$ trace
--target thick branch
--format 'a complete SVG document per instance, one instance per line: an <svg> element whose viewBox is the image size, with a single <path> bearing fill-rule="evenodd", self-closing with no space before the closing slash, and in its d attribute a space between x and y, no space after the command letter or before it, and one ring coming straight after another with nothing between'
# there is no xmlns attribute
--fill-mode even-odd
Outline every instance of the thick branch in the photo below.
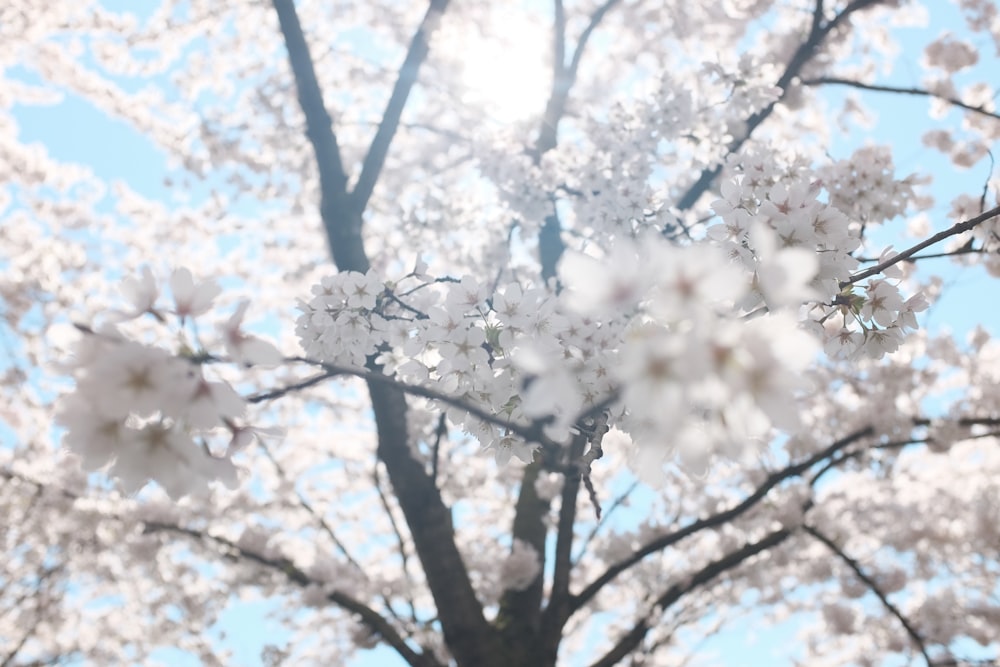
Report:
<svg viewBox="0 0 1000 667"><path fill-rule="evenodd" d="M567 453L568 470L565 476L562 492L556 540L553 575L549 601L542 618L542 646L552 664L555 664L563 626L572 612L569 588L572 565L572 549L576 516L577 499L582 480L581 472L577 465L583 455L588 439L584 434L575 435Z"/></svg>
<svg viewBox="0 0 1000 667"><path fill-rule="evenodd" d="M699 531L721 525L739 516L753 507L766 496L769 491L785 480L800 475L811 467L874 432L870 426L837 441L801 462L789 466L772 474L750 495L735 506L704 519L697 520L680 529L649 542L625 559L614 564L573 598L570 611L575 612L588 602L608 583L625 571L648 556L671 546L683 539Z"/></svg>
<svg viewBox="0 0 1000 667"><path fill-rule="evenodd" d="M298 17L293 0L272 0L289 55L289 61L295 80L299 103L306 120L306 134L314 150L320 179L321 195L320 210L330 250L340 270L367 271L367 263L360 237L361 215L352 215L348 203L347 180L331 118L326 109L309 50Z"/></svg>
<svg viewBox="0 0 1000 667"><path fill-rule="evenodd" d="M565 62L565 12L561 0L555 0L554 35L553 81L532 156L536 164L541 160L542 155L557 145L559 123L564 115L569 94L575 82L579 66L589 39L605 16L620 0L607 0L593 13L576 46L569 67ZM553 212L544 222L539 235L539 249L542 280L548 282L556 276L556 267L565 247L561 238L561 225L557 213Z"/></svg>
<svg viewBox="0 0 1000 667"><path fill-rule="evenodd" d="M244 548L229 540L199 530L162 522L148 521L143 524L145 532L165 531L185 535L203 542L209 542L225 548L230 556L236 556L263 566L280 573L296 584L304 588L318 583L287 559L267 557ZM411 648L387 620L368 606L346 594L335 590L326 595L329 601L346 610L357 615L365 625L384 639L391 646L413 667L440 667L440 663L431 655L418 653Z"/></svg>
<svg viewBox="0 0 1000 667"><path fill-rule="evenodd" d="M785 528L771 533L756 542L746 544L741 548L707 565L692 576L671 586L655 603L655 609L662 613L685 595L700 586L709 583L721 574L741 564L751 557L767 550L781 543L790 537L792 533ZM611 650L590 666L592 667L611 667L637 649L645 637L651 627L651 618L648 616L638 620L631 630L619 640Z"/></svg>
<svg viewBox="0 0 1000 667"><path fill-rule="evenodd" d="M535 484L542 469L542 460L539 456L534 462L524 468L516 506L512 532L513 539L522 541L534 548L540 560L541 567L535 580L525 590L507 591L503 597L495 623L503 634L508 645L533 643L539 632L541 603L543 597L547 530L545 519L551 504L538 496ZM531 648L524 646L525 650L531 652Z"/></svg>
<svg viewBox="0 0 1000 667"><path fill-rule="evenodd" d="M385 464L393 489L406 520L436 606L446 642L459 664L488 666L502 660L503 648L494 629L486 622L454 539L449 509L444 504L433 480L411 453L408 441L407 408L404 393L376 371L366 376L378 435L377 455ZM322 186L321 213L335 264L340 271L366 272L370 265L361 236L362 214L398 123L401 112L417 74L417 68L427 54L427 36L430 26L447 4L447 0L432 0L427 14L414 39L386 111L363 167L356 194L348 199L343 171L338 158L331 167L330 149L337 145L329 118L322 110L322 98L292 0L273 0L289 51L301 103L308 119L309 135L318 159Z"/></svg>
<svg viewBox="0 0 1000 667"><path fill-rule="evenodd" d="M409 556L405 538L396 521L393 512L383 488L381 477L379 473L379 464L377 461L373 470L372 480L384 511L390 523L392 529L397 541L401 562L401 568L405 577L410 580L409 565ZM415 606L412 597L408 597L411 613L415 616Z"/></svg>
<svg viewBox="0 0 1000 667"><path fill-rule="evenodd" d="M587 26L581 35L574 51L570 65L567 67L564 61L565 55L565 17L561 1L555 3L554 48L555 53L552 86L534 151L536 163L543 154L557 145L558 125L565 113L565 109L570 91L575 82L581 60L590 37L605 16L620 0L606 0L591 16Z"/></svg>
<svg viewBox="0 0 1000 667"><path fill-rule="evenodd" d="M888 598L875 581L864 572L859 563L850 557L831 540L815 528L807 525L802 528L819 541L846 564L858 578L872 591L889 613L893 615L900 623L912 641L923 657L928 667L932 667L932 661L928 653L923 639L908 620Z"/></svg>
<svg viewBox="0 0 1000 667"><path fill-rule="evenodd" d="M753 133L771 114L787 93L792 83L799 75L804 66L818 53L826 36L845 21L852 13L876 5L882 0L855 0L829 22L823 21L823 0L818 0L815 4L809 33L806 39L796 50L781 76L775 85L781 90L779 98L747 119L745 132L727 147L726 155L730 155L738 151L751 137ZM692 208L698 200L711 186L722 170L722 162L715 166L704 169L698 179L678 200L677 209L684 210Z"/></svg>
<svg viewBox="0 0 1000 667"><path fill-rule="evenodd" d="M541 266L541 276L544 283L549 284L556 279L558 264L565 249L565 245L561 237L561 224L557 211L547 216L539 232L538 242L539 250L539 259ZM558 283L555 283L557 292L559 288Z"/></svg>
<svg viewBox="0 0 1000 667"><path fill-rule="evenodd" d="M939 233L886 260L855 275L840 284L842 288L879 273L899 262L909 259L922 250L938 243L950 237L969 231L982 223L1000 215L1000 205L994 208L966 221L954 225L950 228Z"/></svg>
<svg viewBox="0 0 1000 667"><path fill-rule="evenodd" d="M419 70L429 52L429 38L448 5L449 0L431 0L430 5L410 43L409 48L378 129L362 165L362 170L357 183L350 197L350 204L359 216L365 210L384 163L393 138L399 126L399 122L410 92L418 77Z"/></svg>
<svg viewBox="0 0 1000 667"><path fill-rule="evenodd" d="M938 99L951 105L988 117L1000 120L1000 114L988 110L980 106L975 106L965 103L960 100L935 93L929 90L912 87L902 87L867 83L837 77L827 76L800 81L803 86L841 85L869 91L928 97Z"/></svg>
<svg viewBox="0 0 1000 667"><path fill-rule="evenodd" d="M424 469L424 464L413 457L408 441L406 404L402 390L387 383L368 381L378 436L377 456L385 463L394 493L404 514L415 547L436 605L446 643L460 665L483 666L502 664L504 651L498 635L484 617L482 607L472 587L467 570L455 542L450 510L443 502L434 481Z"/></svg>

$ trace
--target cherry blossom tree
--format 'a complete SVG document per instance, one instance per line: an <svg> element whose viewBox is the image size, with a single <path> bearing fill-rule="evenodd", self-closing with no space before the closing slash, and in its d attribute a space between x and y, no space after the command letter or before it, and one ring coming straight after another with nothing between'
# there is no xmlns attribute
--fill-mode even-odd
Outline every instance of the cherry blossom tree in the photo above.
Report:
<svg viewBox="0 0 1000 667"><path fill-rule="evenodd" d="M233 645L253 646L262 665L348 664L359 651L383 645L409 666L681 665L700 658L696 645L742 617L792 628L789 664L989 664L999 656L1000 345L985 325L959 334L927 331L923 319L956 271L1000 273L997 192L989 148L1000 135L989 61L1000 55L1000 12L984 0L943 4L872 0L653 2L648 0L368 2L165 0L139 16L98 1L14 2L0 7L0 216L4 350L0 503L4 557L0 577L0 664L237 664ZM135 138L136 155L118 162L72 160L22 136L26 118L69 103L72 135L87 137L93 112ZM937 153L935 172L903 173L890 144L859 140L879 100L891 98L934 124L913 142ZM268 635L225 619L254 599L268 603ZM964 23L913 48L907 27L935 21L946 11ZM933 180L957 169L964 189L943 193Z"/></svg>

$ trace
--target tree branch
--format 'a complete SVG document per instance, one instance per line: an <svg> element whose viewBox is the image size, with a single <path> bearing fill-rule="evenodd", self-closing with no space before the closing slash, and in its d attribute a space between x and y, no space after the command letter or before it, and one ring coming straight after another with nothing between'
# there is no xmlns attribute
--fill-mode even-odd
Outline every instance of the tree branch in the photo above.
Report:
<svg viewBox="0 0 1000 667"><path fill-rule="evenodd" d="M338 538L326 519L308 500L300 489L296 488L295 481L290 478L284 468L265 445L258 443L258 447L275 468L279 478L289 485L292 489L300 505L308 514L314 518L321 529L330 539L333 544L341 554L362 576L366 576L363 568L360 564L351 554L344 543Z"/></svg>
<svg viewBox="0 0 1000 667"><path fill-rule="evenodd" d="M639 481L637 480L631 483L626 490L616 497L606 510L602 514L593 527L582 541L578 553L573 559L574 564L578 563L586 553L589 546L600 530L607 522L617 509L622 506L639 485Z"/></svg>
<svg viewBox="0 0 1000 667"><path fill-rule="evenodd" d="M553 78L552 85L535 145L531 155L536 165L540 162L542 155L556 146L558 139L558 126L564 114L569 94L576 80L579 66L590 37L605 16L620 0L607 0L593 13L576 46L569 67L565 63L565 12L561 0L555 0ZM556 277L556 267L565 247L561 237L561 224L553 201L553 213L546 217L539 234L539 250L542 280L547 282Z"/></svg>
<svg viewBox="0 0 1000 667"><path fill-rule="evenodd" d="M298 17L293 0L271 0L278 17L296 85L299 103L306 120L306 134L313 148L319 173L321 192L320 210L330 251L340 270L367 271L367 261L360 239L361 215L351 216L347 192L347 180L331 118L326 109L309 50Z"/></svg>
<svg viewBox="0 0 1000 667"><path fill-rule="evenodd" d="M905 261L908 263L915 263L921 260L954 257L970 254L990 254L983 248L974 248L971 244L967 244L962 247L952 251L925 254L908 257ZM879 258L856 258L860 263L867 264L878 262Z"/></svg>
<svg viewBox="0 0 1000 667"><path fill-rule="evenodd" d="M980 106L974 106L963 102L957 99L937 94L929 90L912 87L901 87L868 83L836 77L827 76L803 80L799 83L804 86L837 85L847 86L863 90L928 97L940 100L957 107L992 118L1000 120L1000 114L988 110Z"/></svg>
<svg viewBox="0 0 1000 667"><path fill-rule="evenodd" d="M314 584L321 585L287 559L268 557L244 548L229 540L199 530L157 521L146 521L143 525L144 532L166 531L183 535L205 542L209 542L225 548L230 556L236 556L263 566L280 573L294 583L304 588ZM411 648L388 620L363 603L340 591L334 590L327 595L327 599L338 606L358 616L364 624L380 636L405 659L411 667L443 667L431 654L418 653Z"/></svg>
<svg viewBox="0 0 1000 667"><path fill-rule="evenodd" d="M881 603L900 623L913 643L925 660L927 667L932 667L932 662L923 639L907 619L887 597L874 580L865 573L860 564L849 556L832 541L817 529L805 524L802 529L823 544L849 567L858 579L862 581L875 595Z"/></svg>
<svg viewBox="0 0 1000 667"><path fill-rule="evenodd" d="M446 643L460 665L486 666L503 664L504 648L496 631L485 619L482 606L477 598L464 563L456 545L450 510L444 503L433 480L424 468L424 464L413 457L409 446L407 428L407 410L403 391L390 383L379 382L372 379L368 382L378 437L377 456L385 463L394 493L404 514L419 559L436 605Z"/></svg>
<svg viewBox="0 0 1000 667"><path fill-rule="evenodd" d="M409 581L411 578L409 567L409 556L404 537L393 515L392 509L384 492L382 486L382 480L378 468L379 462L376 460L372 475L374 485L385 513L389 521L397 542L401 559L401 567L404 575ZM416 618L415 605L411 595L406 597L411 610L411 615Z"/></svg>
<svg viewBox="0 0 1000 667"><path fill-rule="evenodd" d="M654 604L654 608L662 613L685 595L698 587L709 583L723 573L738 566L751 557L778 545L790 537L792 533L786 529L780 529L769 534L756 542L748 543L738 550L710 563L690 577L671 586ZM651 616L645 616L635 623L632 629L621 638L610 651L589 667L611 667L637 649L651 627Z"/></svg>
<svg viewBox="0 0 1000 667"><path fill-rule="evenodd" d="M982 223L1000 215L1000 205L964 222L958 223L947 229L878 264L863 271L840 283L841 289L859 281L879 273L899 262L906 260L927 247L934 245L952 236L960 234L970 230Z"/></svg>
<svg viewBox="0 0 1000 667"><path fill-rule="evenodd" d="M361 173L350 197L350 203L357 215L361 215L366 207L382 168L393 138L398 128L402 112L407 102L410 91L417 80L420 68L429 53L429 38L448 5L449 0L431 0L428 9L412 39L381 121L363 163Z"/></svg>
<svg viewBox="0 0 1000 667"><path fill-rule="evenodd" d="M735 506L704 519L694 521L682 528L653 540L642 547L625 559L610 566L597 578L572 599L570 613L577 611L588 602L608 583L620 574L648 556L671 546L696 532L723 524L739 516L754 506L767 495L770 490L785 480L800 475L811 467L865 437L872 435L875 430L871 427L866 427L833 443L824 449L798 463L790 465L779 471L771 474L755 491Z"/></svg>
<svg viewBox="0 0 1000 667"><path fill-rule="evenodd" d="M374 383L393 387L408 394L438 401L464 411L485 422L499 426L529 442L539 443L546 448L558 448L557 444L544 435L544 421L536 421L527 425L518 423L497 415L464 400L427 387L405 383L379 372L375 371L331 364L303 357L290 357L287 361L296 361L323 368L325 372L324 377L352 376L362 378L370 384ZM313 380L321 376L314 376Z"/></svg>
<svg viewBox="0 0 1000 667"><path fill-rule="evenodd" d="M406 521L438 612L445 641L459 664L485 666L503 663L504 648L496 632L485 619L454 538L450 512L445 505L432 478L410 452L405 393L375 368L365 376L370 394L378 438L377 457L384 462L397 499ZM363 210L382 164L419 66L426 55L429 24L444 9L448 0L433 0L415 37L364 166L355 195L348 197L339 156L335 164L339 169L331 169L329 150L336 147L335 135L322 108L321 96L292 0L273 0L292 63L303 111L307 114L310 141L314 146L321 175L321 214L334 261L339 270L366 273L370 266L361 234Z"/></svg>
<svg viewBox="0 0 1000 667"><path fill-rule="evenodd" d="M534 151L536 164L543 154L557 145L558 125L564 115L569 94L575 82L581 60L590 37L605 16L620 0L606 0L603 4L593 13L576 46L569 67L565 63L565 15L561 1L555 2L554 39L554 58L552 86Z"/></svg>
<svg viewBox="0 0 1000 667"><path fill-rule="evenodd" d="M204 542L210 542L225 548L228 553L222 554L229 557L241 557L282 573L293 582L303 587L319 583L285 559L268 558L243 548L230 540L199 530L158 521L142 521L143 531L148 533L162 531L177 533ZM363 623L377 633L404 658L411 667L443 667L432 655L417 653L385 618L363 603L339 591L332 591L327 597L331 602L360 617ZM52 491L70 500L79 500L81 496L65 488L55 487L7 469L0 468L0 477L15 479L32 485L37 488ZM120 521L124 518L114 515L107 515Z"/></svg>
<svg viewBox="0 0 1000 667"><path fill-rule="evenodd" d="M542 646L545 653L551 660L551 665L555 663L563 628L572 611L572 597L569 591L570 578L572 567L572 547L575 527L577 498L582 480L581 470L577 465L583 455L588 439L585 434L577 434L573 439L565 455L567 466L562 492L556 540L555 557L549 601L542 615Z"/></svg>
<svg viewBox="0 0 1000 667"><path fill-rule="evenodd" d="M538 496L535 483L543 469L541 456L534 461L524 468L517 500L512 530L512 539L522 541L534 548L539 557L541 566L537 578L526 588L518 591L510 590L505 593L501 601L495 624L504 636L507 643L512 646L522 644L525 652L534 653L534 645L537 640L540 627L541 603L544 591L547 527L545 521L551 504ZM523 658L518 662L525 662Z"/></svg>
<svg viewBox="0 0 1000 667"><path fill-rule="evenodd" d="M806 39L796 50L781 76L775 85L781 90L779 98L749 117L746 122L746 130L742 136L731 142L726 152L726 156L736 153L751 137L753 133L771 114L787 93L791 84L799 75L803 67L816 55L827 35L847 20L851 14L877 4L883 0L855 0L829 22L824 22L823 16L824 10L822 0L817 0L813 11L809 34ZM683 211L692 208L698 200L711 186L724 167L721 161L716 166L704 169L698 179L678 200L677 208Z"/></svg>

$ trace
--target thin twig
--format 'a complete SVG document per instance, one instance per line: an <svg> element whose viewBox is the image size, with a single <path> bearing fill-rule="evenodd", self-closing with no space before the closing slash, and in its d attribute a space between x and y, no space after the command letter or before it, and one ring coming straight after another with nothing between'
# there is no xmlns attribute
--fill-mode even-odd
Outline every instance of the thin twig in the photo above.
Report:
<svg viewBox="0 0 1000 667"><path fill-rule="evenodd" d="M878 264L863 271L840 283L840 287L843 288L869 277L880 273L890 267L915 255L920 251L953 236L969 231L982 223L1000 215L1000 205L994 208L966 221L958 223L947 229Z"/></svg>
<svg viewBox="0 0 1000 667"><path fill-rule="evenodd" d="M981 106L974 106L957 99L945 96L926 89L876 84L870 84L854 80L830 76L825 76L800 81L803 86L836 85L847 86L864 90L934 98L960 108L992 118L1000 120L1000 114L988 110Z"/></svg>
<svg viewBox="0 0 1000 667"><path fill-rule="evenodd" d="M805 524L802 529L823 544L849 567L858 579L862 581L875 595L886 609L899 621L910 638L925 660L927 667L932 667L932 661L928 653L924 640L898 608L891 602L873 579L865 573L860 564L848 555L830 539L814 527Z"/></svg>

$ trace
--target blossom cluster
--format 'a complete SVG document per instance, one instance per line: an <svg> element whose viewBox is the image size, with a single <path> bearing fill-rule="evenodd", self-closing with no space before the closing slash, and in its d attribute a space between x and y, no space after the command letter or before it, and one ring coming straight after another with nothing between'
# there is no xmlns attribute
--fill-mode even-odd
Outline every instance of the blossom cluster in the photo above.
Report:
<svg viewBox="0 0 1000 667"><path fill-rule="evenodd" d="M204 367L187 343L176 353L128 338L119 328L123 322L146 314L163 323L171 315L183 324L208 312L221 289L212 281L196 283L187 269L176 269L170 281L174 307L165 309L158 306L159 289L151 272L146 268L139 278L127 278L121 287L131 309L115 312L112 320L95 329L80 325L83 335L68 366L75 379L75 389L63 398L56 422L66 429L64 444L78 457L87 471L109 466L110 473L119 480L127 494L136 492L153 479L174 498L203 489L214 479L233 486L237 481L237 472L230 456L247 444L257 431L239 423L246 411L245 401L227 381L206 378ZM242 331L241 323L248 304L241 303L232 317L218 327L221 340L233 360L245 364L274 364L282 357L270 343ZM226 429L232 437L225 453L212 453L204 438L216 429Z"/></svg>
<svg viewBox="0 0 1000 667"><path fill-rule="evenodd" d="M565 289L561 294L513 282L492 288L472 275L457 281L436 281L413 272L414 288L350 272L324 278L301 308L297 330L306 353L322 362L361 365L366 359L401 382L428 387L455 399L447 408L449 418L472 434L504 464L513 455L527 462L533 457L533 446L518 436L514 426L538 426L551 439L563 443L589 410L609 408L617 424L660 465L677 453L690 465L701 468L715 451L738 457L748 442L767 437L771 426L794 428L796 416L792 400L802 372L815 353L815 343L782 308L803 299L816 262L778 249L760 263L763 273L772 276L793 265L794 278L768 293L773 312L754 321L742 321L735 305L746 299L751 284L722 253L704 243L682 249L651 236L641 244L620 240L603 259L570 252L559 269ZM488 421L454 404L470 405L495 417Z"/></svg>
<svg viewBox="0 0 1000 667"><path fill-rule="evenodd" d="M902 213L914 198L912 179L895 180L889 153L875 148L864 148L848 159L814 173L807 169L784 169L753 154L744 155L740 164L733 165L734 175L721 183L721 197L711 205L721 221L708 228L708 236L752 275L753 289L741 306L749 312L762 306L770 308L776 296L793 285L801 293L799 279L808 256L819 265L809 284L807 325L823 339L826 352L834 358L880 357L897 349L907 331L917 328L916 314L929 305L920 293L905 299L900 290L902 274L897 266L890 266L864 283L855 285L850 278L860 263L853 254L862 244L862 226L878 224ZM783 257L764 270L759 263L780 248ZM878 262L890 261L894 254L890 247L881 252Z"/></svg>

